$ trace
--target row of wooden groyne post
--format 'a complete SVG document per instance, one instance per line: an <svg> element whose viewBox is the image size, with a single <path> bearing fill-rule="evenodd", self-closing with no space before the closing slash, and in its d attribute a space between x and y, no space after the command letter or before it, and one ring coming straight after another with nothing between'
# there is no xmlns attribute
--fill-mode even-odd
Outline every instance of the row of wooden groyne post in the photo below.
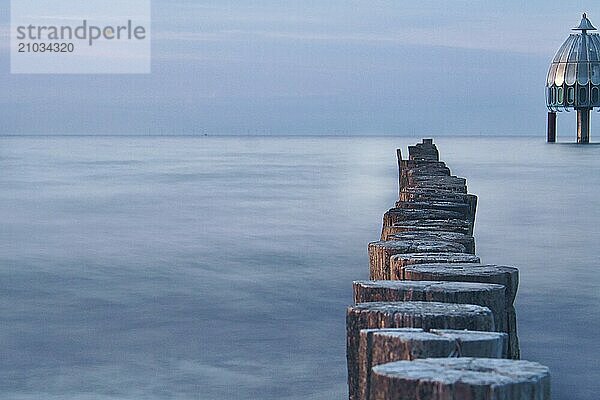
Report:
<svg viewBox="0 0 600 400"><path fill-rule="evenodd" d="M439 161L439 152L431 139L425 139L422 143L409 147L409 158L404 160L399 149L400 196L395 206L384 214L381 240L369 244L370 281L354 281L354 305L347 309L347 351L349 399L357 400L550 400L550 376L548 368L533 362L521 361L514 304L518 286L519 272L515 267L483 263L476 255L473 233L478 197L468 193L465 179L454 176L444 162Z"/></svg>

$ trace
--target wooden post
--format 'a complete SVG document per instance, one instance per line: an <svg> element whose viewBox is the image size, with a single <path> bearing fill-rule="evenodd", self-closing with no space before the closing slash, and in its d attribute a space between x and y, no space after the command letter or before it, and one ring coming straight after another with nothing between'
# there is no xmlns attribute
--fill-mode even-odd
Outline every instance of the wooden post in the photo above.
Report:
<svg viewBox="0 0 600 400"><path fill-rule="evenodd" d="M444 163L429 163L428 164L409 167L404 163L401 163L400 175L401 189L405 187L411 183L411 179L417 176L451 176L451 171Z"/></svg>
<svg viewBox="0 0 600 400"><path fill-rule="evenodd" d="M399 192L401 192L403 188L402 176L403 176L402 158L402 154L401 149L396 149L398 163L399 173Z"/></svg>
<svg viewBox="0 0 600 400"><path fill-rule="evenodd" d="M556 116L557 118L556 112L548 112L548 122L547 139L548 143L554 143L556 140Z"/></svg>
<svg viewBox="0 0 600 400"><path fill-rule="evenodd" d="M464 218L462 212L437 209L422 209L400 208L392 208L385 213L383 219L383 227L391 226L397 223L401 223L405 221L424 220L452 220L454 219L459 220Z"/></svg>
<svg viewBox="0 0 600 400"><path fill-rule="evenodd" d="M412 253L408 254L400 254L390 257L390 280L404 280L404 268L407 266L416 264L457 263L461 264L470 263L474 263L478 264L482 261L477 256L465 253ZM371 277L372 280L379 279L375 277Z"/></svg>
<svg viewBox="0 0 600 400"><path fill-rule="evenodd" d="M526 399L551 400L551 386L549 369L537 363L502 359L484 358L430 358L416 361L400 361L375 367L372 371L370 400L399 400L416 399L439 400L482 400L505 399Z"/></svg>
<svg viewBox="0 0 600 400"><path fill-rule="evenodd" d="M590 137L590 108L582 108L577 110L577 143L584 144L589 143Z"/></svg>
<svg viewBox="0 0 600 400"><path fill-rule="evenodd" d="M382 280L378 281L354 281L354 300L356 304L370 302L420 301L477 305L489 308L493 312L496 331L508 333L506 289L503 285L484 283L421 281L397 281Z"/></svg>
<svg viewBox="0 0 600 400"><path fill-rule="evenodd" d="M431 329L448 329L486 331L494 331L493 313L488 308L475 305L429 302L395 302L393 303L364 303L347 308L347 357L350 400L357 400L359 391L358 366L359 355L358 353L360 333L361 329L388 328L422 328L427 331Z"/></svg>
<svg viewBox="0 0 600 400"><path fill-rule="evenodd" d="M402 232L388 235L382 240L420 240L443 241L459 243L465 247L467 253L471 254L475 254L475 238L471 235L447 231L411 231L407 232Z"/></svg>
<svg viewBox="0 0 600 400"><path fill-rule="evenodd" d="M425 201L397 201L394 209L411 209L434 210L440 210L456 212L460 214L460 219L465 219L474 224L475 216L470 205L462 202L450 201L429 200Z"/></svg>
<svg viewBox="0 0 600 400"><path fill-rule="evenodd" d="M426 333L422 329L406 328L398 328L396 329L368 329L360 331L359 352L359 400L369 400L371 373L372 368L376 366L402 360L413 360L427 358L462 357L505 358L508 336L504 333L457 330L432 330Z"/></svg>
<svg viewBox="0 0 600 400"><path fill-rule="evenodd" d="M433 139L423 139L422 143L419 143L414 146L409 146L409 156L410 160L436 161L439 161L439 153L435 144L433 144Z"/></svg>
<svg viewBox="0 0 600 400"><path fill-rule="evenodd" d="M504 266L492 264L477 264L469 263L465 264L457 263L436 263L434 264L417 264L405 266L403 269L402 279L412 281L442 281L465 282L491 283L505 286L507 293L507 305L511 305L514 303L518 289L519 281L519 272L517 268L509 266Z"/></svg>
<svg viewBox="0 0 600 400"><path fill-rule="evenodd" d="M474 202L475 195L445 191L423 188L404 188L400 194L400 201L430 201L434 200L437 201L462 202L468 204L470 204Z"/></svg>
<svg viewBox="0 0 600 400"><path fill-rule="evenodd" d="M467 187L463 177L461 178L453 176L420 176L420 177L411 177L411 183L409 183L403 188L428 189L432 189L436 191L445 191L467 194Z"/></svg>
<svg viewBox="0 0 600 400"><path fill-rule="evenodd" d="M454 186L466 186L466 179L464 178L451 175L450 176L442 175L412 175L408 177L408 186L413 187L419 187L417 186L426 187L429 185L436 185L436 186L444 184L451 188L446 190L454 189Z"/></svg>
<svg viewBox="0 0 600 400"><path fill-rule="evenodd" d="M370 270L373 276L378 276L382 279L390 279L390 257L399 254L428 252L426 253L442 253L446 252L457 253L466 253L466 247L459 243L454 242L435 240L430 241L422 240L396 240L372 242L368 247L370 266Z"/></svg>
<svg viewBox="0 0 600 400"><path fill-rule="evenodd" d="M490 332L459 330L446 330L433 329L429 332L446 338L450 338L456 340L459 347L453 356L458 357L507 358L508 334L500 332Z"/></svg>
<svg viewBox="0 0 600 400"><path fill-rule="evenodd" d="M381 239L384 240L391 235L408 232L433 231L437 231L452 232L472 235L473 231L473 225L470 221L462 219L451 219L447 220L431 219L424 219L420 220L408 220L386 226L384 225L382 229Z"/></svg>
<svg viewBox="0 0 600 400"><path fill-rule="evenodd" d="M407 188L401 191L399 200L397 204L401 202L412 202L435 201L439 201L459 203L464 203L469 205L470 209L470 215L469 219L474 222L476 213L477 203L477 196L469 194L463 194L444 191L433 191L422 189L417 189Z"/></svg>
<svg viewBox="0 0 600 400"><path fill-rule="evenodd" d="M423 165L415 166L411 168L403 168L403 173L406 177L419 176L451 176L451 172L449 168L445 164L441 163L430 163Z"/></svg>

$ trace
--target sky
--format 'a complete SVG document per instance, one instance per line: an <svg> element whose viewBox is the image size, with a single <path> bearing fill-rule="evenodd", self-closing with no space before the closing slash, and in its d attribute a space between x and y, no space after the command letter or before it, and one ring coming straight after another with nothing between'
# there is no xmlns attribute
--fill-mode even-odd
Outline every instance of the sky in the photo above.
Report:
<svg viewBox="0 0 600 400"><path fill-rule="evenodd" d="M171 134L334 135L545 135L546 115L544 85L549 61L586 10L591 21L600 26L600 5L591 1L429 1L342 1L338 0L316 1L208 1L160 0L152 3L152 74L143 75L11 75L9 47L10 1L0 0L0 134ZM559 116L559 129L574 129L575 115Z"/></svg>

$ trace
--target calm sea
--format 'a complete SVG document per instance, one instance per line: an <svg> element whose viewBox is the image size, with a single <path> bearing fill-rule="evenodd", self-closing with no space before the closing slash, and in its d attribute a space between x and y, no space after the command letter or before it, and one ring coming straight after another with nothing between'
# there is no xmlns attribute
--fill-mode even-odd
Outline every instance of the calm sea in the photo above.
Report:
<svg viewBox="0 0 600 400"><path fill-rule="evenodd" d="M345 342L345 307L351 303L351 282L368 276L367 242L378 239L382 215L397 199L396 148L414 144L419 138L111 137L1 137L0 148L0 399L199 399L328 400L346 397ZM442 156L455 174L467 177L470 191L480 196L476 232L478 253L484 262L514 264L522 269L518 302L519 333L524 357L552 367L555 399L597 399L600 392L600 228L600 146L546 145L541 138L441 138L437 140Z"/></svg>

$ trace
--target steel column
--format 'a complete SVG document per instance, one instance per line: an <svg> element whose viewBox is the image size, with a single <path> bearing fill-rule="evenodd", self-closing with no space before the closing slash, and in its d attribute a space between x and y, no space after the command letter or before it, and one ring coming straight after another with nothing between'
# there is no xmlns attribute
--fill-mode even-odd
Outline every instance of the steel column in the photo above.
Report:
<svg viewBox="0 0 600 400"><path fill-rule="evenodd" d="M557 117L556 112L548 112L548 122L547 135L547 139L548 143L554 143L556 140L556 119Z"/></svg>
<svg viewBox="0 0 600 400"><path fill-rule="evenodd" d="M589 143L590 137L590 108L583 108L581 109L577 109L577 143Z"/></svg>

